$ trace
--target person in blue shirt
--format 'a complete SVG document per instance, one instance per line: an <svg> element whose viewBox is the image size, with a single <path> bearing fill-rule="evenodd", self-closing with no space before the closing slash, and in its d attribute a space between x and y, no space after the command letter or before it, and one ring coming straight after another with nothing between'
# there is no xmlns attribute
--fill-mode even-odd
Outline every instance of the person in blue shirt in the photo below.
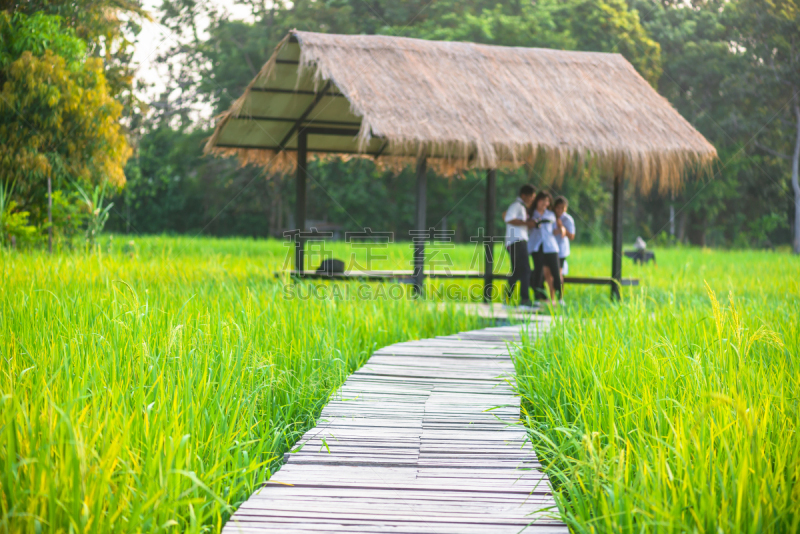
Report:
<svg viewBox="0 0 800 534"><path fill-rule="evenodd" d="M554 200L553 207L553 211L556 217L556 223L554 231L559 247L559 263L561 274L561 281L563 287L563 278L568 272L567 258L570 254L570 241L574 240L576 231L574 219L567 213L568 205L568 201L564 196L559 196Z"/></svg>
<svg viewBox="0 0 800 534"><path fill-rule="evenodd" d="M553 305L557 305L561 297L561 277L558 256L559 248L554 231L556 224L556 216L549 208L552 202L551 194L541 190L534 199L533 206L528 222L529 233L528 240L528 251L533 259L534 269L531 275L531 285L537 300L548 300L544 288L545 280L550 287L550 301ZM557 295L559 300L555 300Z"/></svg>

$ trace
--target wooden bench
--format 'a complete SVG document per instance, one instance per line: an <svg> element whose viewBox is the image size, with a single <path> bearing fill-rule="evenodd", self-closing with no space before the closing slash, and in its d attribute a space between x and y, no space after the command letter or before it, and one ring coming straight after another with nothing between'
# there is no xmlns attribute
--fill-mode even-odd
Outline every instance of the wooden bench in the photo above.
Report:
<svg viewBox="0 0 800 534"><path fill-rule="evenodd" d="M371 281L400 280L405 283L414 283L414 271L408 270L387 271L373 270L346 271L343 273L327 273L310 270L300 271L292 270L287 273L294 278L340 280L367 280ZM432 279L485 279L484 273L476 271L456 270L446 271L442 270L437 272L425 272L422 276ZM563 278L565 284L578 284L611 286L617 282L612 277L585 277L567 276ZM620 286L639 286L639 279L622 278L619 282ZM492 280L507 280L510 275L506 274L492 274Z"/></svg>

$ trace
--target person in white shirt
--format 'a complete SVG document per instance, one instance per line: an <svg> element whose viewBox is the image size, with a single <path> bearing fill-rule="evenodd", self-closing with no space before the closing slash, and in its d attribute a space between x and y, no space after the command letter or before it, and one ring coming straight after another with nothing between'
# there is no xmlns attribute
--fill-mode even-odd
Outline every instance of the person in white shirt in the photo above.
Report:
<svg viewBox="0 0 800 534"><path fill-rule="evenodd" d="M534 265L530 284L537 300L547 300L547 296L544 290L544 282L547 281L550 288L550 300L553 305L557 305L556 296L561 299L561 278L558 257L559 248L554 233L556 216L549 208L553 200L549 193L542 191L534 197L533 210L527 223L529 229L528 250L533 259Z"/></svg>
<svg viewBox="0 0 800 534"><path fill-rule="evenodd" d="M508 281L508 288L506 294L506 301L510 300L517 282L520 281L520 306L530 306L529 282L530 278L530 265L528 259L527 245L528 239L528 210L532 204L535 194L534 188L529 185L524 185L520 188L519 196L509 207L503 216L506 223L505 246L510 256L512 273Z"/></svg>
<svg viewBox="0 0 800 534"><path fill-rule="evenodd" d="M568 201L564 196L559 196L554 200L553 211L556 217L556 225L554 229L554 233L559 246L559 263L561 275L562 288L563 286L563 277L568 274L568 267L567 258L570 254L570 241L575 239L575 226L574 219L567 213L568 205Z"/></svg>

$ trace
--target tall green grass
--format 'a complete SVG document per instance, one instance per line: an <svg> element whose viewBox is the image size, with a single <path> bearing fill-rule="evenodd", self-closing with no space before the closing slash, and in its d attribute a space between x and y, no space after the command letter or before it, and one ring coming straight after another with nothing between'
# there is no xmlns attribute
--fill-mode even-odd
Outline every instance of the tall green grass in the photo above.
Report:
<svg viewBox="0 0 800 534"><path fill-rule="evenodd" d="M444 313L410 300L349 301L333 299L287 300L283 283L273 276L285 252L280 244L239 240L192 240L180 238L149 238L103 248L101 253L54 256L0 252L3 269L0 294L0 532L217 532L233 509L263 483L289 446L309 427L332 391L378 347L407 339L428 337L478 327L477 321L451 308Z"/></svg>
<svg viewBox="0 0 800 534"><path fill-rule="evenodd" d="M139 238L132 245L118 236L101 238L101 253L55 255L0 253L0 528L0 532L217 532L233 509L274 471L283 452L308 428L332 391L380 345L479 327L477 321L449 308L446 313L410 300L287 299L284 280L273 275L285 265L288 250L281 242L238 239ZM797 442L800 275L797 259L785 254L675 249L657 252L659 267L625 265L625 275L641 279L640 288L624 288L622 305L609 304L607 288L567 286L567 318L546 338L529 343L517 359L520 386L536 447L558 487L558 501L575 532L790 531L797 528L799 459ZM573 247L571 274L607 276L610 268L609 248ZM408 269L411 251L407 244L393 244L372 269ZM482 259L472 246L447 248L454 269L481 268ZM333 256L348 259L352 249L334 243ZM707 280L723 302L715 307L702 281ZM498 251L497 272L507 272L507 257Z"/></svg>
<svg viewBox="0 0 800 534"><path fill-rule="evenodd" d="M687 250L665 252L659 267L647 273L647 286L631 291L620 305L589 305L585 302L573 303L548 336L527 341L515 358L518 385L534 446L554 483L560 510L573 532L681 533L788 533L800 530L800 261L789 254Z"/></svg>

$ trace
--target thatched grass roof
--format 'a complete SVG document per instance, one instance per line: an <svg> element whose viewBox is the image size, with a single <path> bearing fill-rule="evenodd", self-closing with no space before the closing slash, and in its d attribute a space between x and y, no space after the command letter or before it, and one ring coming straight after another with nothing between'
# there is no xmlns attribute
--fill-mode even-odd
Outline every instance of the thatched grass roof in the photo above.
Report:
<svg viewBox="0 0 800 534"><path fill-rule="evenodd" d="M717 155L714 147L641 77L621 55L528 48L518 48L369 35L336 35L291 31L243 94L220 119L205 149L207 153L238 156L242 162L291 166L297 137L292 128L339 128L341 135L329 135L309 130L308 151L320 154L366 155L401 163L426 153L431 164L447 171L518 166L543 157L550 174L558 175L577 159L619 171L646 190L656 183L661 191L677 187L688 167L707 168Z"/></svg>

